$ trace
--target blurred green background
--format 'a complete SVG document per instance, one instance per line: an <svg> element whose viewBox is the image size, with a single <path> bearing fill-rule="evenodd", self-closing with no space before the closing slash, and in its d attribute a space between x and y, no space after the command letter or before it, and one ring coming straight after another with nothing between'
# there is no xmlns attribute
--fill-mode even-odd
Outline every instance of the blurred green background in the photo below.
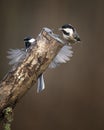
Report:
<svg viewBox="0 0 104 130"><path fill-rule="evenodd" d="M48 27L55 30L58 34L57 28L66 23L69 23L76 27L82 41L82 43L80 44L73 45L74 54L70 62L62 65L55 69L51 70L47 70L44 75L45 77L46 89L42 93L38 94L36 92L36 85L27 93L17 105L15 109L14 121L12 125L12 130L62 130L104 130L104 25L104 0L43 0L0 0L0 37L1 41L0 48L0 80L7 73L10 67L6 58L7 53L6 53L9 48L20 48L24 46L23 41L24 37L29 35L35 37L38 35L43 27Z"/></svg>

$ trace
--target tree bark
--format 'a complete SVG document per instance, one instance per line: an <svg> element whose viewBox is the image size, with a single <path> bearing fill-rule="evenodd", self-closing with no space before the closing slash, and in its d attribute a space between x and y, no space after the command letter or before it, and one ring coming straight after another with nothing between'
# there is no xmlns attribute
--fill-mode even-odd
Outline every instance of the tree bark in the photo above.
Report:
<svg viewBox="0 0 104 130"><path fill-rule="evenodd" d="M38 36L36 40L36 42L30 49L26 57L23 61L23 62L18 65L17 67L13 67L7 74L1 82L0 85L0 117L4 116L3 115L3 110L8 107L10 107L14 108L16 104L21 98L36 82L40 74L44 72L46 70L53 59L57 54L59 51L63 46L63 41L60 40L56 34L55 34L50 30L46 28L43 28L41 32Z"/></svg>

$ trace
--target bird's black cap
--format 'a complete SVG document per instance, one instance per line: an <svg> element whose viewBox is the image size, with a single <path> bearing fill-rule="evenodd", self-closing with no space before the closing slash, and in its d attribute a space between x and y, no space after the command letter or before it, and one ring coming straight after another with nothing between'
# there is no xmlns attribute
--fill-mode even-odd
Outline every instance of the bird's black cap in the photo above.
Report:
<svg viewBox="0 0 104 130"><path fill-rule="evenodd" d="M73 31L75 30L73 26L70 24L66 24L62 26L62 29L70 28L74 30Z"/></svg>
<svg viewBox="0 0 104 130"><path fill-rule="evenodd" d="M27 40L27 42L32 38L29 36L27 37L25 37L24 39L25 43Z"/></svg>

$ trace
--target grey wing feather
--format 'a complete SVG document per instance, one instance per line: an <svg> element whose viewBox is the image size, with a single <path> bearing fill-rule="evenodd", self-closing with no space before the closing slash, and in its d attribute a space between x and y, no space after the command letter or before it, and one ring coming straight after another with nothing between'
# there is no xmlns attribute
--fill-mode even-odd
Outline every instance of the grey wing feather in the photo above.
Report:
<svg viewBox="0 0 104 130"><path fill-rule="evenodd" d="M9 64L12 65L18 64L19 63L23 61L23 60L26 56L26 52L24 48L22 49L11 49L7 52L8 54L7 58L11 60L10 61Z"/></svg>
<svg viewBox="0 0 104 130"><path fill-rule="evenodd" d="M38 93L45 89L45 84L43 75L42 73L38 79L38 84L37 91Z"/></svg>
<svg viewBox="0 0 104 130"><path fill-rule="evenodd" d="M56 56L51 63L50 62L49 68L54 68L58 66L59 64L64 63L65 63L71 59L69 58L73 56L72 55L73 51L72 50L71 51L72 47L68 45L66 45L63 47L62 48Z"/></svg>

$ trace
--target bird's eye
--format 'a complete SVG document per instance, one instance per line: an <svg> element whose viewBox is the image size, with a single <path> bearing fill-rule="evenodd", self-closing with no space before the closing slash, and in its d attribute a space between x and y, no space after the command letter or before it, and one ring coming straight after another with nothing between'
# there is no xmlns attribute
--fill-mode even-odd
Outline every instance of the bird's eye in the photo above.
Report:
<svg viewBox="0 0 104 130"><path fill-rule="evenodd" d="M65 35L69 35L71 33L64 31L66 30L62 30Z"/></svg>

